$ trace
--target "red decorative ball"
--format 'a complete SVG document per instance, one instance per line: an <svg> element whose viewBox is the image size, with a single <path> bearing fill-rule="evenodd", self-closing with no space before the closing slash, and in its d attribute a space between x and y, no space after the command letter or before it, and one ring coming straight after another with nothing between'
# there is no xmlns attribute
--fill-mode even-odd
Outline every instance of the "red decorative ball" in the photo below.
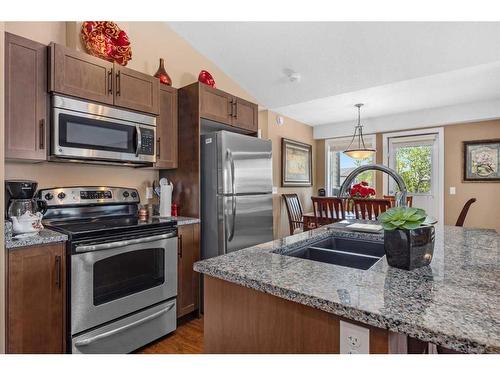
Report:
<svg viewBox="0 0 500 375"><path fill-rule="evenodd" d="M204 70L203 70L199 73L198 80L198 81L207 85L215 88L215 81L213 77L208 71Z"/></svg>

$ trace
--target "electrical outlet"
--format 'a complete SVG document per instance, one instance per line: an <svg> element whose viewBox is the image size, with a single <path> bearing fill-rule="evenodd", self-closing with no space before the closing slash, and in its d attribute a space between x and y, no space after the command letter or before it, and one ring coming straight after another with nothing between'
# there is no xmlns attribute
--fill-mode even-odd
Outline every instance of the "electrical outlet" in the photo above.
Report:
<svg viewBox="0 0 500 375"><path fill-rule="evenodd" d="M340 323L340 354L369 354L369 329L367 328L352 324L341 320Z"/></svg>
<svg viewBox="0 0 500 375"><path fill-rule="evenodd" d="M274 186L272 188L272 194L277 194L278 190L278 188Z"/></svg>
<svg viewBox="0 0 500 375"><path fill-rule="evenodd" d="M153 188L151 187L146 187L146 199L152 199L153 197Z"/></svg>
<svg viewBox="0 0 500 375"><path fill-rule="evenodd" d="M449 190L449 194L451 195L455 195L456 193L456 188L454 187L450 187Z"/></svg>

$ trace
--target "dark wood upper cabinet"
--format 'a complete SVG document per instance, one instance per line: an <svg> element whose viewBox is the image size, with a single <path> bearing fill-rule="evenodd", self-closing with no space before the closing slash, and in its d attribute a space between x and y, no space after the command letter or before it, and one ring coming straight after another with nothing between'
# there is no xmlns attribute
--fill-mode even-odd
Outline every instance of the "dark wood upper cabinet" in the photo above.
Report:
<svg viewBox="0 0 500 375"><path fill-rule="evenodd" d="M256 133L258 129L258 109L257 105L222 91L203 84L199 84L200 117L236 127L249 133Z"/></svg>
<svg viewBox="0 0 500 375"><path fill-rule="evenodd" d="M177 96L177 89L170 87L171 86L160 85L159 110L159 115L157 119L157 158L155 166L156 168L165 169L177 168L178 164L178 116L177 105L178 101Z"/></svg>
<svg viewBox="0 0 500 375"><path fill-rule="evenodd" d="M115 78L114 85L115 90L114 103L117 106L139 111L155 114L159 114L159 82L158 78L115 64L114 69Z"/></svg>
<svg viewBox="0 0 500 375"><path fill-rule="evenodd" d="M50 43L50 69L49 90L55 92L93 101L157 115L159 111L159 82L157 78L104 60L79 51L74 50L58 44Z"/></svg>
<svg viewBox="0 0 500 375"><path fill-rule="evenodd" d="M234 100L233 121L232 125L239 128L247 130L253 133L257 133L258 129L258 108L256 104L247 101L240 98L235 98Z"/></svg>
<svg viewBox="0 0 500 375"><path fill-rule="evenodd" d="M193 270L193 264L200 259L200 224L191 224L189 225L182 225L178 227L178 283L177 306L177 316L180 317L199 309L199 287L200 275Z"/></svg>
<svg viewBox="0 0 500 375"><path fill-rule="evenodd" d="M233 106L233 96L227 93L200 83L199 86L200 116L200 117L226 124L231 124L232 120Z"/></svg>
<svg viewBox="0 0 500 375"><path fill-rule="evenodd" d="M37 161L43 161L47 159L47 107L48 103L47 86L47 46L9 33L5 33L5 159L21 159Z"/></svg>
<svg viewBox="0 0 500 375"><path fill-rule="evenodd" d="M63 243L56 243L8 250L7 289L7 352L28 354L43 353L65 353L65 290L66 286L65 273L65 247Z"/></svg>
<svg viewBox="0 0 500 375"><path fill-rule="evenodd" d="M113 88L113 63L101 59L75 50L70 49L58 44L51 43L50 48L51 56L49 90L55 92L112 105L114 101Z"/></svg>

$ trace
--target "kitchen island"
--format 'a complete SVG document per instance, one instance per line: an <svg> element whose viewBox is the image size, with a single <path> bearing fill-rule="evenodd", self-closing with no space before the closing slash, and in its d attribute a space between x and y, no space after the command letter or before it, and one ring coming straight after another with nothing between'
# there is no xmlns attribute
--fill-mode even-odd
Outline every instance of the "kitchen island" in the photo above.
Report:
<svg viewBox="0 0 500 375"><path fill-rule="evenodd" d="M465 353L500 353L500 236L493 230L445 226L437 227L433 260L429 266L411 271L406 271L389 267L384 257L367 270L346 267L283 255L308 244L329 237L348 238L375 243L383 242L383 234L356 233L345 228L346 223L335 224L195 263L194 269L204 275L205 289L204 299L205 351L211 353L267 353L339 352L339 321L345 321L370 329L369 353L386 353L397 352L406 336Z"/></svg>

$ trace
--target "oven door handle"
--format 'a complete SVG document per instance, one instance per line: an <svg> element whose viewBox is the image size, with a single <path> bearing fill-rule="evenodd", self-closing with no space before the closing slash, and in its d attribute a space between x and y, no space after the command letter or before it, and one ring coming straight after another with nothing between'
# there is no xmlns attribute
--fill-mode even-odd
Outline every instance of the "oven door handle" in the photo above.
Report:
<svg viewBox="0 0 500 375"><path fill-rule="evenodd" d="M75 342L76 347L86 346L90 345L95 342L120 333L147 322L155 319L164 314L168 312L175 306L175 302L173 302L163 309L153 314L126 325L95 336Z"/></svg>
<svg viewBox="0 0 500 375"><path fill-rule="evenodd" d="M138 157L142 147L142 134L141 127L138 125L136 125L137 140L136 143L136 157Z"/></svg>
<svg viewBox="0 0 500 375"><path fill-rule="evenodd" d="M75 250L77 253L94 251L110 249L120 247L124 247L130 245L149 242L175 237L177 235L174 233L167 233L169 234L164 234L141 238L127 240L101 244L93 245L77 246Z"/></svg>

